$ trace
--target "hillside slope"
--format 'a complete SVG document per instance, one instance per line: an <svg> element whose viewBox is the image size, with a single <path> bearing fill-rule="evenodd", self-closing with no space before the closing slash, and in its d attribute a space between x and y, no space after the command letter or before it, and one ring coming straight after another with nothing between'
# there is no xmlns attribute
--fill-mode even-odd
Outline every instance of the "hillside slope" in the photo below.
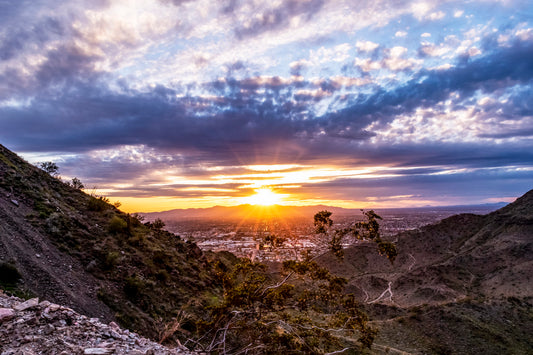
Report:
<svg viewBox="0 0 533 355"><path fill-rule="evenodd" d="M373 244L362 243L346 250L345 262L337 266L333 259L328 264L338 272L351 278L352 287L359 289L359 294L372 300L378 297L390 283L394 294L393 301L396 305L411 306L426 303L436 303L470 297L533 297L533 287L531 271L533 267L533 189L504 208L483 216L468 214L456 215L417 230L401 233L394 237L400 254L394 265L377 255Z"/></svg>
<svg viewBox="0 0 533 355"><path fill-rule="evenodd" d="M533 348L533 281L533 189L512 203L487 215L464 214L453 216L418 230L408 231L395 236L399 254L394 266L378 254L374 244L362 242L346 249L344 262L339 263L331 256L324 256L321 262L339 274L349 279L349 291L355 293L371 314L381 329L377 342L413 353L485 353L489 354L512 353L526 353Z"/></svg>
<svg viewBox="0 0 533 355"><path fill-rule="evenodd" d="M43 171L28 164L0 145L0 261L14 264L23 277L24 288L46 299L72 307L87 315L108 320L113 319L113 312L97 298L97 290L103 282L84 270L84 266L76 257L64 251L74 242L68 234L59 237L68 244L51 243L50 237L62 233L56 225L66 219L73 224L89 239L95 234L101 233L96 224L76 210L77 206L86 204L86 198L81 191L69 188Z"/></svg>
<svg viewBox="0 0 533 355"><path fill-rule="evenodd" d="M16 286L30 293L53 302L67 306L83 314L106 321L115 320L126 327L157 340L163 326L174 319L181 309L201 309L204 295L208 298L213 292L217 292L217 279L212 276L209 260L195 244L184 241L150 223L143 223L141 218L124 213L108 203L104 197L91 196L64 183L30 164L0 145L0 266L17 269L23 278ZM4 282L0 274L0 285Z"/></svg>

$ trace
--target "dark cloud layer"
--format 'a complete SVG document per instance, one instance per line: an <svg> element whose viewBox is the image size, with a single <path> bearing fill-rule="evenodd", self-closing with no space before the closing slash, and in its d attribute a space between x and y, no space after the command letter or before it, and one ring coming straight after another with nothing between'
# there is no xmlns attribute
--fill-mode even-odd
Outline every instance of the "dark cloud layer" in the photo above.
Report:
<svg viewBox="0 0 533 355"><path fill-rule="evenodd" d="M533 41L520 41L516 40L512 46L500 49L482 58L473 60L467 60L457 66L447 70L425 70L419 73L409 82L405 85L392 90L381 89L372 94L359 96L353 103L333 117L329 115L327 118L339 123L358 121L359 125L364 126L375 120L390 120L397 115L413 112L416 108L431 107L448 98L451 93L457 92L463 97L469 97L477 90L488 93L498 89L523 83L529 83L533 77L533 62L529 59L533 54ZM529 109L526 113L532 114Z"/></svg>
<svg viewBox="0 0 533 355"><path fill-rule="evenodd" d="M8 36L0 45L0 61L12 59L14 57L28 45L42 45L55 37L59 37L64 35L65 29L62 24L56 19L48 18L30 28L23 28L17 29Z"/></svg>
<svg viewBox="0 0 533 355"><path fill-rule="evenodd" d="M305 21L309 21L313 16L324 4L324 0L288 0L282 2L277 7L260 10L255 15L250 22L246 23L242 26L235 29L236 36L241 39L246 37L253 36L266 32L276 30L287 27L294 16L302 16Z"/></svg>
<svg viewBox="0 0 533 355"><path fill-rule="evenodd" d="M52 52L37 72L38 88L47 88L34 98L28 107L0 107L0 132L10 132L1 136L4 141L19 151L51 150L80 152L123 145L143 145L173 152L182 152L232 165L237 158L246 161L270 162L274 159L308 161L334 156L347 158L359 152L367 154L362 146L376 134L365 129L371 124L386 124L398 116L411 113L418 108L432 107L449 98L451 93L458 93L461 99L453 103L460 106L475 93L492 91L530 83L533 77L533 41L515 41L512 46L506 47L478 59L472 59L448 70L422 71L406 84L395 88L380 87L369 94L360 94L347 101L344 109L318 116L312 110L315 98L297 94L294 83L275 77L269 78L227 79L202 86L217 95L218 99L189 96L181 97L176 89L159 86L148 92L130 90L119 93L109 89L96 79L89 79L96 74L90 70L91 58L85 56L74 48L62 47ZM512 101L514 113L506 113L505 117L531 115L531 106L528 100L516 96ZM342 88L327 81L298 83L309 89L321 89L333 94ZM481 159L475 154L476 148L468 151L458 150L453 156L456 161ZM440 151L438 147L432 147L432 158L440 162L439 154L445 157L453 150ZM424 163L412 157L419 156L409 147L409 164ZM493 137L510 137L512 131L483 135ZM513 133L521 137L529 134L527 129ZM518 94L530 97L531 92L522 90ZM518 149L510 143L509 150ZM428 151L423 144L419 150Z"/></svg>

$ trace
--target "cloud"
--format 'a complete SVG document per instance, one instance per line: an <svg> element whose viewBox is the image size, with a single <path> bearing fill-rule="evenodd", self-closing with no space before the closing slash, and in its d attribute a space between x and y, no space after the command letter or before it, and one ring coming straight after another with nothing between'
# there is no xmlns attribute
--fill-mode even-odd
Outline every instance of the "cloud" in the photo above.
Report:
<svg viewBox="0 0 533 355"><path fill-rule="evenodd" d="M356 47L359 51L366 52L370 52L378 48L379 46L379 44L369 41L357 41L356 43Z"/></svg>
<svg viewBox="0 0 533 355"><path fill-rule="evenodd" d="M422 70L411 80L405 85L389 91L382 91L369 95L361 95L354 104L335 115L339 120L345 120L349 117L366 117L370 114L379 112L387 113L384 117L390 118L395 114L410 112L417 107L427 107L435 104L447 98L451 92L459 92L467 97L477 90L486 92L515 83L528 83L533 77L533 65L527 58L533 54L533 41L524 41L516 40L511 48L502 48L487 56L458 65L447 70Z"/></svg>
<svg viewBox="0 0 533 355"><path fill-rule="evenodd" d="M436 11L438 12L432 12L427 18L432 21L439 20L445 17L445 13L441 11Z"/></svg>
<svg viewBox="0 0 533 355"><path fill-rule="evenodd" d="M456 18L462 17L463 13L464 15L464 10L455 10L453 16Z"/></svg>
<svg viewBox="0 0 533 355"><path fill-rule="evenodd" d="M529 59L533 54L533 42L516 41L511 47L504 47L489 55L465 62L447 70L423 70L404 85L392 89L378 88L373 92L357 95L343 103L344 108L320 115L311 108L310 101L339 95L349 82L343 79L315 82L298 82L302 89L295 89L295 79L265 76L238 80L232 79L212 82L204 87L212 92L212 96L183 96L175 89L160 86L146 92L131 90L121 93L102 86L100 82L74 81L69 73L82 73L88 66L75 50L70 55L65 48L58 58L51 56L38 75L40 82L68 82L69 90L64 92L46 91L36 97L29 107L1 107L0 131L11 134L1 137L21 150L85 151L123 145L141 144L159 149L190 154L199 159L227 161L229 165L240 159L253 163L255 159L268 161L281 156L280 147L284 147L285 161L298 157L302 160L325 156L333 153L347 156L360 149L358 142L367 141L376 135L366 129L370 124L386 124L399 115L411 113L418 108L427 108L449 98L451 93L458 93L463 103L476 92L489 92L519 83L528 83L533 77L533 67ZM521 107L528 107L527 99L513 102ZM392 51L399 56L406 52L402 48ZM321 144L327 144L321 151L316 147Z"/></svg>
<svg viewBox="0 0 533 355"><path fill-rule="evenodd" d="M299 76L302 75L303 70L304 70L310 66L312 66L312 64L310 61L303 59L296 61L290 63L290 71L291 75Z"/></svg>
<svg viewBox="0 0 533 355"><path fill-rule="evenodd" d="M306 186L308 195L331 199L361 201L366 196L372 196L378 199L388 200L394 191L401 191L403 195L413 195L408 200L416 206L427 204L434 205L443 204L452 205L481 203L485 200L478 200L480 194L485 199L495 198L497 202L499 197L508 195L514 196L518 193L526 193L531 187L530 182L533 177L533 170L517 170L512 168L484 169L475 169L455 171L447 171L444 167L441 174L423 173L416 175L405 175L401 174L379 179L338 179ZM387 207L394 207L403 204L398 202L388 201ZM453 185L453 191L448 187Z"/></svg>
<svg viewBox="0 0 533 355"><path fill-rule="evenodd" d="M293 18L297 17L305 22L311 20L316 13L321 9L324 4L324 0L289 0L280 2L278 6L263 8L256 8L251 18L235 29L236 36L241 39L252 36L256 36L266 32L277 30L289 26Z"/></svg>
<svg viewBox="0 0 533 355"><path fill-rule="evenodd" d="M5 37L7 37L0 45L0 61L5 61L16 57L29 46L36 45L41 46L53 39L60 37L65 34L65 29L61 23L55 19L51 18L48 18L35 25L31 29L23 28L18 28Z"/></svg>
<svg viewBox="0 0 533 355"><path fill-rule="evenodd" d="M94 170L79 170L96 182L139 176L139 184L161 181L152 173L171 174L198 182L212 175L205 167L226 169L244 164L298 163L340 166L383 164L407 169L400 175L419 176L409 169L419 166L421 175L432 175L444 165L497 167L511 163L522 166L533 160L527 149L531 145L532 131L533 33L529 20L522 14L529 3L520 2L508 7L494 2L494 15L464 16L480 4L442 3L432 1L355 3L343 0L295 0L276 2L227 0L218 2L181 0L120 2L75 0L67 3L56 1L0 2L0 59L0 140L16 151L65 152L78 156L65 162L70 170L76 169L75 161ZM172 184L163 192L197 193ZM408 41L410 36L422 33L422 43Z"/></svg>

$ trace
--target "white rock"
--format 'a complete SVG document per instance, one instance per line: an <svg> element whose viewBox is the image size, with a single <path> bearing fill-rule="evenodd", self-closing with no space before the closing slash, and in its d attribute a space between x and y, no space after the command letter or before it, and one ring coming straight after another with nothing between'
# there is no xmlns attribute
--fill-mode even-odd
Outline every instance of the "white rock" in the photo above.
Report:
<svg viewBox="0 0 533 355"><path fill-rule="evenodd" d="M36 306L39 304L39 300L38 298L35 298L28 300L14 307L15 310L18 311L22 311Z"/></svg>
<svg viewBox="0 0 533 355"><path fill-rule="evenodd" d="M6 321L11 319L15 316L15 312L13 309L9 308L0 308L0 322Z"/></svg>
<svg viewBox="0 0 533 355"><path fill-rule="evenodd" d="M101 348L87 348L85 349L84 350L84 354L111 354L114 350L115 349Z"/></svg>
<svg viewBox="0 0 533 355"><path fill-rule="evenodd" d="M122 339L121 335L115 331L114 330L110 330L110 336L116 339Z"/></svg>
<svg viewBox="0 0 533 355"><path fill-rule="evenodd" d="M54 312L60 309L61 306L60 306L56 304L51 304L48 308L47 307L48 311Z"/></svg>
<svg viewBox="0 0 533 355"><path fill-rule="evenodd" d="M52 304L48 301L46 300L39 303L39 305L40 307L45 308L51 305Z"/></svg>

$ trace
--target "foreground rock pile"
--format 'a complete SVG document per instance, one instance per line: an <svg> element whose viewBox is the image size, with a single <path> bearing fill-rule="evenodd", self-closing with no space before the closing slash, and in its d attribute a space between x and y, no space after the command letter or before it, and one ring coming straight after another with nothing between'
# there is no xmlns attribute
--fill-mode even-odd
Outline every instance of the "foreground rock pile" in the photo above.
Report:
<svg viewBox="0 0 533 355"><path fill-rule="evenodd" d="M170 349L146 339L130 331L121 329L118 325L112 322L108 325L99 322L98 318L89 318L79 314L69 308L45 301L40 302L37 298L26 301L7 295L0 290L0 355L66 354L116 354L149 355L193 354L184 349Z"/></svg>

